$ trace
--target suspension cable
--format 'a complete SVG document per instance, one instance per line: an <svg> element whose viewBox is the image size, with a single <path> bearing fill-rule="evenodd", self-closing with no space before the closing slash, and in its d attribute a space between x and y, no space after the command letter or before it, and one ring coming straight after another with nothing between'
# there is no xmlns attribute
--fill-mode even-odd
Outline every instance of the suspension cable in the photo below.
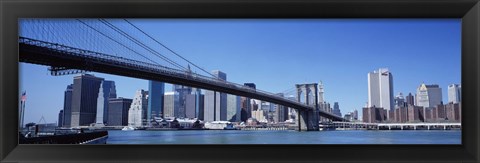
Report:
<svg viewBox="0 0 480 163"><path fill-rule="evenodd" d="M186 61L190 64L191 64L204 72L216 78L218 77L216 76L202 68L198 66L192 62L182 56L166 46L154 38L138 27L126 19L122 19L132 26L151 39L166 49L182 59Z"/></svg>
<svg viewBox="0 0 480 163"><path fill-rule="evenodd" d="M86 26L97 32L113 41L120 45L137 54L152 62L153 63L158 64L160 64L156 62L147 57L145 57L145 56L130 48L114 39L100 31L96 29L79 19L75 19L80 22Z"/></svg>
<svg viewBox="0 0 480 163"><path fill-rule="evenodd" d="M186 70L186 68L179 64L169 59L158 52L149 47L143 43L139 41L127 33L117 27L104 19L99 19L100 21L101 22L106 25L110 28L114 30L118 33L125 37L139 46L143 48L153 54L165 61L171 64L176 67L181 69Z"/></svg>

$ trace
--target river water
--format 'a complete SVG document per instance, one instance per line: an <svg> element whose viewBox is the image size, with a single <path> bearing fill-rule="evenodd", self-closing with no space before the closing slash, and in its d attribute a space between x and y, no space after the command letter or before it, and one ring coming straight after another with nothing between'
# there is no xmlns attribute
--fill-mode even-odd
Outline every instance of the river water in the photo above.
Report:
<svg viewBox="0 0 480 163"><path fill-rule="evenodd" d="M291 130L277 131L253 131L231 130L198 130L176 131L156 131L138 130L132 131L110 130L107 144L461 144L461 130L395 130L391 131L385 130L362 130L330 131L318 131L300 132Z"/></svg>

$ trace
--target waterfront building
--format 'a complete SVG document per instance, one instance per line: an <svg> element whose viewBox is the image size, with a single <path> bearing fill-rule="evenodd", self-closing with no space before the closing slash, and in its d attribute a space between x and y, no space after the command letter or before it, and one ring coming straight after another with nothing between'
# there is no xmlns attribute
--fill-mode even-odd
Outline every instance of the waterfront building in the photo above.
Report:
<svg viewBox="0 0 480 163"><path fill-rule="evenodd" d="M395 122L400 123L406 123L408 120L408 107L406 106L401 106L403 107L399 107L395 109Z"/></svg>
<svg viewBox="0 0 480 163"><path fill-rule="evenodd" d="M107 125L110 126L127 126L128 124L128 117L129 109L133 100L132 99L122 98L111 98L109 99L108 114L108 120Z"/></svg>
<svg viewBox="0 0 480 163"><path fill-rule="evenodd" d="M68 85L64 93L64 105L63 110L64 115L63 124L62 126L67 127L71 127L71 123L72 109L71 111L72 105L72 100L73 88L73 84L69 84L71 85Z"/></svg>
<svg viewBox="0 0 480 163"><path fill-rule="evenodd" d="M71 113L72 111L71 120L71 127L88 126L95 122L96 118L97 110L97 103L100 85L104 79L88 74L82 74L82 75L74 77L73 86L72 98L72 102Z"/></svg>
<svg viewBox="0 0 480 163"><path fill-rule="evenodd" d="M164 99L165 87L165 83L157 81L154 81L150 80L149 82L148 99L147 114L147 118L148 122L150 122L156 118L154 117L158 117L163 118L164 110Z"/></svg>
<svg viewBox="0 0 480 163"><path fill-rule="evenodd" d="M423 110L424 122L432 122L434 118L433 118L432 114L434 109L432 108L424 108Z"/></svg>
<svg viewBox="0 0 480 163"><path fill-rule="evenodd" d="M461 103L454 103L452 102L445 105L445 107L446 117L449 122L461 122Z"/></svg>
<svg viewBox="0 0 480 163"><path fill-rule="evenodd" d="M427 85L423 83L417 88L416 101L416 105L419 106L428 107L426 108L434 107L442 102L442 93L441 88L437 85L436 84L432 85Z"/></svg>
<svg viewBox="0 0 480 163"><path fill-rule="evenodd" d="M444 104L440 104L436 106L435 109L435 117L436 121L443 121L447 118L445 109L445 105Z"/></svg>
<svg viewBox="0 0 480 163"><path fill-rule="evenodd" d="M58 127L63 127L64 117L64 111L62 110L61 109L58 115L58 122L57 123Z"/></svg>
<svg viewBox="0 0 480 163"><path fill-rule="evenodd" d="M405 106L411 105L415 105L415 98L410 92L406 97L406 105Z"/></svg>
<svg viewBox="0 0 480 163"><path fill-rule="evenodd" d="M227 98L226 93L222 93L214 91L207 90L205 91L204 110L204 120L205 122L218 121L226 121L227 119ZM218 70L215 70L211 72L216 78L222 81L226 81L226 73L224 73Z"/></svg>
<svg viewBox="0 0 480 163"><path fill-rule="evenodd" d="M334 114L340 117L342 116L341 111L340 111L338 102L334 102L333 114Z"/></svg>
<svg viewBox="0 0 480 163"><path fill-rule="evenodd" d="M386 119L387 121L387 114L386 110L380 107L373 106L371 107L366 107L362 108L363 112L363 122L370 123L377 123L384 122Z"/></svg>
<svg viewBox="0 0 480 163"><path fill-rule="evenodd" d="M109 103L109 99L112 98L116 98L116 92L115 83L116 82L112 81L105 80L101 82L98 95L97 104L97 111L96 126L104 126L108 121L108 115L109 108L108 110Z"/></svg>
<svg viewBox="0 0 480 163"><path fill-rule="evenodd" d="M385 110L386 112L387 118L387 122L394 122L396 121L395 117L396 117L395 113L395 109L391 110Z"/></svg>
<svg viewBox="0 0 480 163"><path fill-rule="evenodd" d="M424 108L420 106L409 105L408 108L408 122L424 122L424 118L423 113Z"/></svg>
<svg viewBox="0 0 480 163"><path fill-rule="evenodd" d="M240 122L241 112L241 101L240 96L235 95L227 94L227 121L234 122Z"/></svg>
<svg viewBox="0 0 480 163"><path fill-rule="evenodd" d="M148 91L145 91L142 89L138 90L137 90L132 102L128 111L128 125L131 126L138 127L145 126L147 121L147 117L148 97Z"/></svg>
<svg viewBox="0 0 480 163"><path fill-rule="evenodd" d="M386 110L393 111L394 107L393 88L393 77L392 75L387 68L381 68L377 71L376 71L368 73L368 107L376 106L377 107L381 107L385 109Z"/></svg>
<svg viewBox="0 0 480 163"><path fill-rule="evenodd" d="M164 117L175 117L179 118L180 116L184 117L184 115L180 115L179 110L179 94L176 92L166 92L164 96Z"/></svg>
<svg viewBox="0 0 480 163"><path fill-rule="evenodd" d="M461 86L457 84L450 84L452 85L448 85L448 103L457 103L461 102Z"/></svg>

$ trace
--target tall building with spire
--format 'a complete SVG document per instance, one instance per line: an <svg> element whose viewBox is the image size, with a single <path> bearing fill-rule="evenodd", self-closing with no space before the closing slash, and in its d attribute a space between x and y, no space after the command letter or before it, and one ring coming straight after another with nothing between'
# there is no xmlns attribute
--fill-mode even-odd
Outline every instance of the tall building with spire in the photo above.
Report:
<svg viewBox="0 0 480 163"><path fill-rule="evenodd" d="M393 111L394 109L393 85L393 77L389 70L386 68L381 68L377 71L375 71L368 73L368 107L372 107L374 106L383 108L388 111Z"/></svg>
<svg viewBox="0 0 480 163"><path fill-rule="evenodd" d="M96 126L101 126L105 125L108 121L109 101L110 98L116 98L116 92L115 83L116 82L112 81L105 80L101 82L98 95L97 104L97 111Z"/></svg>

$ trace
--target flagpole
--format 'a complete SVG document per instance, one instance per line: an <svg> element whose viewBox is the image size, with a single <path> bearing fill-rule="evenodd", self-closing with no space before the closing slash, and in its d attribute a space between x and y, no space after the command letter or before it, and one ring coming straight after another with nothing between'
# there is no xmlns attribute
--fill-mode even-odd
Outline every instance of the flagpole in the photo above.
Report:
<svg viewBox="0 0 480 163"><path fill-rule="evenodd" d="M18 125L19 132L20 132L23 126L22 123L22 116L23 110L22 112L23 104L23 100L20 101L19 116L19 122L18 120L19 124L19 127Z"/></svg>

